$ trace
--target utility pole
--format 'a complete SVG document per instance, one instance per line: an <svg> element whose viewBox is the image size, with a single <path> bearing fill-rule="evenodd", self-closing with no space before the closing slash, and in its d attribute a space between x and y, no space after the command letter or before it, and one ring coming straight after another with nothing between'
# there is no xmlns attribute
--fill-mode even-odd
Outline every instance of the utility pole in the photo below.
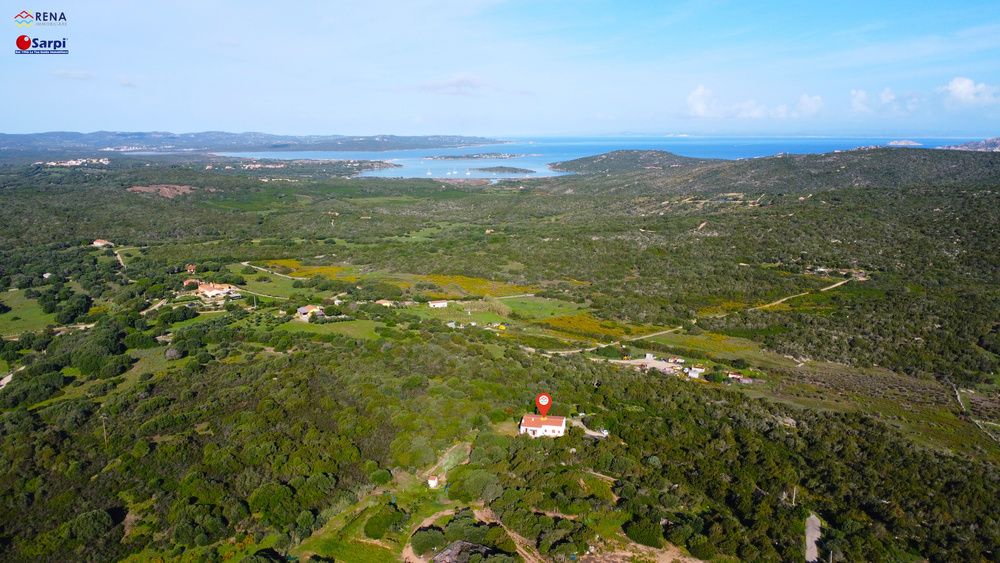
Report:
<svg viewBox="0 0 1000 563"><path fill-rule="evenodd" d="M796 485L793 489L793 507L797 506L796 505L797 487Z"/></svg>
<svg viewBox="0 0 1000 563"><path fill-rule="evenodd" d="M106 450L108 449L108 441L106 427L106 423L107 415L101 415L102 424L105 444Z"/></svg>

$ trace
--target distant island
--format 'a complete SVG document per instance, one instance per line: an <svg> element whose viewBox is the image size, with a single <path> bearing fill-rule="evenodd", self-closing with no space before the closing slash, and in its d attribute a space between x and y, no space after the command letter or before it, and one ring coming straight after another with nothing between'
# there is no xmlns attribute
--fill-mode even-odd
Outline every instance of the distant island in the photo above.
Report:
<svg viewBox="0 0 1000 563"><path fill-rule="evenodd" d="M914 141L906 140L901 140L897 141L892 141L887 143L888 146L922 146L922 144Z"/></svg>
<svg viewBox="0 0 1000 563"><path fill-rule="evenodd" d="M493 144L501 141L495 139L449 135L411 136L380 135L370 136L321 135L301 136L274 135L261 133L204 132L177 134L169 132L117 132L99 131L91 133L55 132L27 134L0 134L0 148L21 151L78 151L85 150L105 152L156 152L175 153L184 152L243 151L378 151L413 149L427 150Z"/></svg>
<svg viewBox="0 0 1000 563"><path fill-rule="evenodd" d="M971 151L994 152L1000 152L1000 137L998 137L976 142L976 141L956 145L937 147L941 149Z"/></svg>
<svg viewBox="0 0 1000 563"><path fill-rule="evenodd" d="M526 155L517 155L502 153L477 153L479 154L461 155L442 155L425 157L429 159L442 160L456 160L479 159L512 159L525 156Z"/></svg>
<svg viewBox="0 0 1000 563"><path fill-rule="evenodd" d="M471 171L482 172L521 174L527 174L536 173L536 171L528 169L503 166L496 166L494 167L476 168L470 169Z"/></svg>

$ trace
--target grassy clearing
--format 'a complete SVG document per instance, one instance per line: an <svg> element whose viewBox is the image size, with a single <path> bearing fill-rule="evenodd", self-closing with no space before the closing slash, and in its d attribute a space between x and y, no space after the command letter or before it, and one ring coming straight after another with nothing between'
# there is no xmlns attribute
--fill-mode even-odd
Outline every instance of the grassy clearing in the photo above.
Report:
<svg viewBox="0 0 1000 563"><path fill-rule="evenodd" d="M396 560L396 555L394 551L376 544L353 539L341 539L324 537L309 543L308 550L326 557L332 557L337 561L342 561L346 563L383 563ZM300 552L305 550L306 542L303 542Z"/></svg>
<svg viewBox="0 0 1000 563"><path fill-rule="evenodd" d="M181 563L192 563L206 560L208 550L215 548L218 554L219 560L237 562L247 556L262 550L273 547L278 538L276 533L263 538L260 543L255 543L249 538L237 543L234 538L204 547L190 547L177 557L170 557L151 549L146 550L123 559L121 563L166 563L167 561Z"/></svg>
<svg viewBox="0 0 1000 563"><path fill-rule="evenodd" d="M504 299L502 303L524 318L539 319L576 314L587 309L586 305L552 299L537 297L517 297L519 298Z"/></svg>
<svg viewBox="0 0 1000 563"><path fill-rule="evenodd" d="M498 434L508 436L517 436L519 433L519 424L513 421L505 421L493 425L494 431Z"/></svg>
<svg viewBox="0 0 1000 563"><path fill-rule="evenodd" d="M256 274L242 274L247 283L240 288L245 290L261 294L283 298L287 298L294 294L306 294L306 288L294 288L292 285L294 280L291 280L260 271ZM271 281L267 282L257 281L258 276L267 276ZM239 274L242 267L235 267L230 266L229 269Z"/></svg>
<svg viewBox="0 0 1000 563"><path fill-rule="evenodd" d="M420 304L412 307L408 310L423 318L441 320L445 322L453 321L462 324L467 324L471 322L475 322L480 325L495 323L509 323L510 319L492 312L478 309L476 302L467 304L456 302L450 302L446 308L439 308L433 309L425 304Z"/></svg>
<svg viewBox="0 0 1000 563"><path fill-rule="evenodd" d="M187 360L168 361L165 357L165 348L160 347L141 350L131 350L127 353L137 361L123 376L116 388L120 390L134 385L138 382L140 374L164 372L171 365L176 365ZM66 386L55 396L31 406L29 410L37 410L62 401L86 397L91 394L94 388L103 384L104 380L95 379L76 386ZM64 368L61 373L70 377L80 377L80 372L75 368ZM92 397L98 402L102 401L107 395Z"/></svg>
<svg viewBox="0 0 1000 563"><path fill-rule="evenodd" d="M49 314L43 313L36 300L26 298L24 289L0 293L0 300L12 309L8 312L0 315L0 336L6 337L15 336L25 332L37 332L49 325L56 326L55 313Z"/></svg>
<svg viewBox="0 0 1000 563"><path fill-rule="evenodd" d="M170 331L175 332L188 326L216 318L221 315L227 314L224 312L201 312L197 317L176 323L170 325Z"/></svg>
<svg viewBox="0 0 1000 563"><path fill-rule="evenodd" d="M286 268L291 271L285 274L294 277L306 279L311 278L317 275L330 279L340 279L352 281L358 281L358 267L352 266L316 265L317 266L303 265L300 260L288 259L272 260L266 263L267 268L273 270L277 268Z"/></svg>
<svg viewBox="0 0 1000 563"><path fill-rule="evenodd" d="M319 334L340 334L354 338L373 339L379 338L378 334L373 331L377 327L382 326L382 324L374 321L366 320L360 320L323 324L316 324L308 323L296 320L292 320L279 326L278 329L285 330L292 332L307 332Z"/></svg>
<svg viewBox="0 0 1000 563"><path fill-rule="evenodd" d="M440 287L443 295L457 296L466 295L487 295L499 297L531 293L541 289L537 287L515 285L483 278L474 278L458 275L453 276L435 275L414 276L419 280L433 283Z"/></svg>

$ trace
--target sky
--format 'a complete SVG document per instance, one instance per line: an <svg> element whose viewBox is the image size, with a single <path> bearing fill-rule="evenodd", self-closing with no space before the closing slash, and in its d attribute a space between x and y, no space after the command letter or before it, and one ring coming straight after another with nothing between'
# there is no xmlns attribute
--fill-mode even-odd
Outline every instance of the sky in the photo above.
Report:
<svg viewBox="0 0 1000 563"><path fill-rule="evenodd" d="M1000 1L757 2L753 1L428 0L304 1L118 1L34 0L7 6L8 47L0 61L0 132L88 131L255 131L279 134L552 136L573 135L783 135L986 138L1000 136ZM40 39L66 39L69 55L14 55L19 35ZM17 27L14 18L21 10L65 13L65 27Z"/></svg>

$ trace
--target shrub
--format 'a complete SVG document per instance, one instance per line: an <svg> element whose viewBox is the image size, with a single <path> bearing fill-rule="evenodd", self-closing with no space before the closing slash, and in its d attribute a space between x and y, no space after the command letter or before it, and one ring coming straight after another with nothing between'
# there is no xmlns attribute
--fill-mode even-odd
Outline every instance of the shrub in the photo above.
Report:
<svg viewBox="0 0 1000 563"><path fill-rule="evenodd" d="M370 478L373 483L377 485L382 485L388 483L392 478L391 474L388 470L380 469L371 473Z"/></svg>
<svg viewBox="0 0 1000 563"><path fill-rule="evenodd" d="M392 505L384 505L376 514L369 518L364 527L364 532L367 537L374 539L381 539L391 526L402 523L407 519L407 515Z"/></svg>
<svg viewBox="0 0 1000 563"><path fill-rule="evenodd" d="M658 525L645 518L639 518L627 524L625 528L625 532L628 537L634 541L640 544L656 548L661 547L662 541L662 531Z"/></svg>

